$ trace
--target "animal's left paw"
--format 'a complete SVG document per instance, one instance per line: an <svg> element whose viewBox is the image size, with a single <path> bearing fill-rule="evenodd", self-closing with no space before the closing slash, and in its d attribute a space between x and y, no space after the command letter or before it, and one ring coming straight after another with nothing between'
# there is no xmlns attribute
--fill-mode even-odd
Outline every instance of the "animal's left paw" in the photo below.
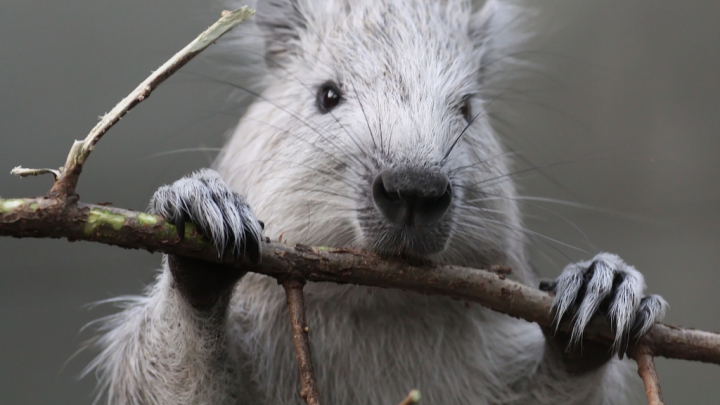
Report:
<svg viewBox="0 0 720 405"><path fill-rule="evenodd" d="M601 253L590 261L568 265L555 281L541 285L541 289L556 293L553 305L555 312L555 322L559 323L564 316L574 312L573 327L570 343L577 343L591 318L599 311L605 314L615 332L614 351L619 350L626 345L629 338L641 336L655 323L664 317L668 304L660 295L643 296L645 284L643 275L632 266L628 265L615 254Z"/></svg>

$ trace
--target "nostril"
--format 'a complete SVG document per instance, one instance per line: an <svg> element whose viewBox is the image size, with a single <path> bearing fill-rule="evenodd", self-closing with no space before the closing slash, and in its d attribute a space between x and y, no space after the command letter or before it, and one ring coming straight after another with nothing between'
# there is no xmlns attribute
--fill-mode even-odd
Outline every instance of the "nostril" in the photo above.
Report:
<svg viewBox="0 0 720 405"><path fill-rule="evenodd" d="M373 182L372 189L373 200L377 209L386 219L398 225L414 226L419 225L430 225L438 221L449 208L452 198L452 189L448 177L444 174L425 170L399 169L386 170L377 175Z"/></svg>
<svg viewBox="0 0 720 405"><path fill-rule="evenodd" d="M395 191L389 191L386 189L385 188L386 198L389 200L393 202L397 202L401 200L401 196L400 196L399 192Z"/></svg>
<svg viewBox="0 0 720 405"><path fill-rule="evenodd" d="M406 221L405 217L407 213L399 193L388 186L383 179L383 172L376 176L372 186L372 195L376 208L380 211L382 215L390 221L397 224L402 224Z"/></svg>
<svg viewBox="0 0 720 405"><path fill-rule="evenodd" d="M415 214L415 222L419 225L429 225L434 223L444 216L451 203L452 197L452 191L451 186L447 183L444 193L438 197L429 197L421 198L419 202L420 204Z"/></svg>

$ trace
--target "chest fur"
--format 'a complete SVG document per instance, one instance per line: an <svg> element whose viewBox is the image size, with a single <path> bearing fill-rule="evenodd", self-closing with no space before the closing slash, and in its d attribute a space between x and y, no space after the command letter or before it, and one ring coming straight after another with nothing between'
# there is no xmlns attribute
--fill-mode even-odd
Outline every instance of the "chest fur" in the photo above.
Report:
<svg viewBox="0 0 720 405"><path fill-rule="evenodd" d="M396 291L353 286L315 285L306 286L306 305L313 360L323 399L326 403L377 404L399 402L412 389L419 389L426 403L459 404L505 402L509 394L508 383L523 377L517 371L532 369L524 366L537 361L526 343L538 339L532 326L492 312L478 306L443 298ZM297 368L283 290L273 282L258 279L243 282L237 291L231 319L231 341L238 343L238 351L247 362L246 374L252 381L253 389L269 403L300 403L297 386Z"/></svg>

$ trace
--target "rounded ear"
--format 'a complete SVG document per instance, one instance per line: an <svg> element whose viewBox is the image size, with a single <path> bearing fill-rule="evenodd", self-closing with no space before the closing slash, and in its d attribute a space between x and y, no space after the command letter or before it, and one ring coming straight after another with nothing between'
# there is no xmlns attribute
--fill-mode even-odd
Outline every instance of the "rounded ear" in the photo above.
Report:
<svg viewBox="0 0 720 405"><path fill-rule="evenodd" d="M306 20L301 10L298 0L261 0L257 2L257 24L261 32L265 39L265 58L266 62L270 68L275 68L281 65L297 48L301 31L306 28Z"/></svg>

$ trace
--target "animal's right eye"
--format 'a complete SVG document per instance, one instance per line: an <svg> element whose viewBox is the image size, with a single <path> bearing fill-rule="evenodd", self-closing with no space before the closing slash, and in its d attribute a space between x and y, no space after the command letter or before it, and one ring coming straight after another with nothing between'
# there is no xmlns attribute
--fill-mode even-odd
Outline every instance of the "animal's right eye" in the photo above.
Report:
<svg viewBox="0 0 720 405"><path fill-rule="evenodd" d="M342 99L342 94L338 86L333 81L329 81L320 86L318 91L317 98L317 105L320 112L324 114L329 112L339 104Z"/></svg>

